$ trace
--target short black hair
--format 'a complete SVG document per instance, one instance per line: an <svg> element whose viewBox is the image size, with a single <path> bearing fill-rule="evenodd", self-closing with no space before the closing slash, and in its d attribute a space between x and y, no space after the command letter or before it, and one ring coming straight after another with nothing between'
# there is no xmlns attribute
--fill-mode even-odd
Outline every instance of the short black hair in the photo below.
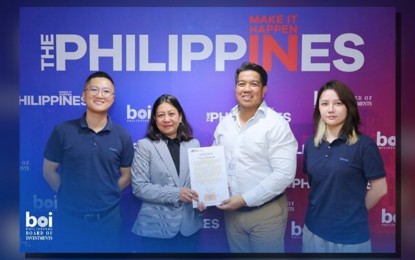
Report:
<svg viewBox="0 0 415 260"><path fill-rule="evenodd" d="M263 67L257 64L250 62L243 62L242 65L236 70L235 81L236 85L237 83L239 74L244 71L248 71L251 70L256 72L260 75L260 79L263 86L267 86L267 83L268 77L267 73Z"/></svg>
<svg viewBox="0 0 415 260"><path fill-rule="evenodd" d="M93 73L88 76L85 82L85 85L87 85L90 80L94 78L101 77L108 79L113 85L115 88L115 84L111 76L107 73L103 71L98 71Z"/></svg>

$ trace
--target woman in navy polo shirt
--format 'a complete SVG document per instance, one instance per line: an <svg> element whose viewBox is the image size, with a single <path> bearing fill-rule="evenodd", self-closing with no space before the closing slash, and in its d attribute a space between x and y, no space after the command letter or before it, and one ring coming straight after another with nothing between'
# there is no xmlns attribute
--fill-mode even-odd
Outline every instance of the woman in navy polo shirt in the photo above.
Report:
<svg viewBox="0 0 415 260"><path fill-rule="evenodd" d="M323 85L319 90L313 116L315 131L315 135L305 143L303 171L307 174L310 186L309 201L303 231L302 252L307 253L321 252L326 253L371 253L371 245L368 220L368 212L387 192L386 176L382 159L377 146L373 140L359 132L360 118L355 97L352 91L341 81L332 80ZM367 189L369 183L370 189Z"/></svg>

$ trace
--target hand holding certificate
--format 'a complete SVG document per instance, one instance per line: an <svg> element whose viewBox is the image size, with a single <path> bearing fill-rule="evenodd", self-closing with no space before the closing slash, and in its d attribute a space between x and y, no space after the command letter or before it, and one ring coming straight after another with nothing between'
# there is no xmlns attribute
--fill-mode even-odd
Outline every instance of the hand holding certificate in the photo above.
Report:
<svg viewBox="0 0 415 260"><path fill-rule="evenodd" d="M229 198L229 194L226 169L225 163L224 148L221 146L213 146L211 147L206 147L192 148L188 150L191 188L197 192L199 196L199 201L204 203L205 207L219 205L224 200ZM193 200L193 208L197 208L197 202Z"/></svg>

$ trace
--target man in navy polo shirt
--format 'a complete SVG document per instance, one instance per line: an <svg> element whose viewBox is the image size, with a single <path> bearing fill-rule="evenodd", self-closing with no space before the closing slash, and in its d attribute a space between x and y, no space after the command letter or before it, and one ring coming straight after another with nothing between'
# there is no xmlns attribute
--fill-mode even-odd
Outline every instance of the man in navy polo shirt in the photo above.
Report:
<svg viewBox="0 0 415 260"><path fill-rule="evenodd" d="M82 97L86 105L86 111L81 118L60 123L53 130L48 140L44 154L43 175L48 183L58 196L59 210L54 222L56 228L54 232L57 242L55 249L59 252L115 252L119 250L122 225L119 203L121 192L131 182L131 174L130 170L134 151L132 139L126 130L112 122L108 115L108 111L114 102L115 94L114 80L105 72L95 72L87 78L83 92Z"/></svg>

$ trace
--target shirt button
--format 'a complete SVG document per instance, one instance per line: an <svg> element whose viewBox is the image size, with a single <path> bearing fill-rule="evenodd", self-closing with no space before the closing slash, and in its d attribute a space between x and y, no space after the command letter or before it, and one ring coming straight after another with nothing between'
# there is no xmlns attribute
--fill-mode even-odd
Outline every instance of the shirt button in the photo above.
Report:
<svg viewBox="0 0 415 260"><path fill-rule="evenodd" d="M326 153L325 157L327 158L328 156Z"/></svg>
<svg viewBox="0 0 415 260"><path fill-rule="evenodd" d="M328 146L329 150L331 147L332 146Z"/></svg>

